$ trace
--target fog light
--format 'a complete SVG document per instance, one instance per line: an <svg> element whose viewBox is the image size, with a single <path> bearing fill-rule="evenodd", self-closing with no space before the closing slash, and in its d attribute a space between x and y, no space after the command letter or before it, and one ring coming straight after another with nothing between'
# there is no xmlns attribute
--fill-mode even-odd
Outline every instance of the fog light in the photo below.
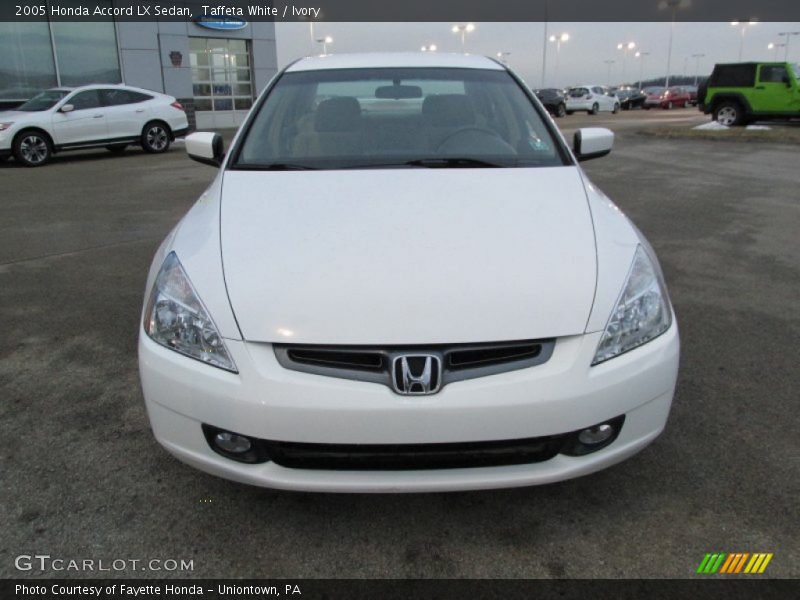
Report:
<svg viewBox="0 0 800 600"><path fill-rule="evenodd" d="M591 446L604 443L609 440L614 433L614 428L610 425L606 423L588 428L581 431L578 436L578 442L587 446Z"/></svg>
<svg viewBox="0 0 800 600"><path fill-rule="evenodd" d="M234 454L242 454L247 452L251 449L252 445L249 439L243 436L228 432L220 432L215 435L214 440L215 445L224 451Z"/></svg>

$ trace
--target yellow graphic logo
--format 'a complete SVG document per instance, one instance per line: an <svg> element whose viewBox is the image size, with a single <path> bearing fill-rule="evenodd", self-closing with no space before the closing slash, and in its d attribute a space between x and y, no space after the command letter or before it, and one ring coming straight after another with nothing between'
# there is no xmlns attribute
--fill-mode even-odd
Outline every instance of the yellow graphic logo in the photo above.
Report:
<svg viewBox="0 0 800 600"><path fill-rule="evenodd" d="M724 574L762 574L773 557L773 553L707 553L701 562L696 572L699 574L713 574L717 573Z"/></svg>

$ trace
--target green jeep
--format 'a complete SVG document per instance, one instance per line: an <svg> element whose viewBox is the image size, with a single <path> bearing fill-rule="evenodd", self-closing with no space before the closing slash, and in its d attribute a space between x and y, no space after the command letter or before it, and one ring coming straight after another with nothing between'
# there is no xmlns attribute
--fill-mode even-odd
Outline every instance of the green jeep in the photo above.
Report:
<svg viewBox="0 0 800 600"><path fill-rule="evenodd" d="M717 64L708 80L701 85L698 91L698 107L706 114L712 114L712 118L721 124L728 126L745 125L749 122L759 120L800 118L800 66L783 62Z"/></svg>

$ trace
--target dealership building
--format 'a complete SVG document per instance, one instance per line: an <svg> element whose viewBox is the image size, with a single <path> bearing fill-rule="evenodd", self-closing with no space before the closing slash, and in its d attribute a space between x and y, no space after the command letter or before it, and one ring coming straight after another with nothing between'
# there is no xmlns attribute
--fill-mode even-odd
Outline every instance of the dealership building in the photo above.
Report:
<svg viewBox="0 0 800 600"><path fill-rule="evenodd" d="M177 98L185 107L191 124L198 128L234 127L240 124L257 95L277 72L277 59L274 23L227 20L131 22L110 20L105 21L73 22L43 20L32 22L0 22L0 110L16 106L44 89L59 86L70 87L93 83L122 83L168 94Z"/></svg>

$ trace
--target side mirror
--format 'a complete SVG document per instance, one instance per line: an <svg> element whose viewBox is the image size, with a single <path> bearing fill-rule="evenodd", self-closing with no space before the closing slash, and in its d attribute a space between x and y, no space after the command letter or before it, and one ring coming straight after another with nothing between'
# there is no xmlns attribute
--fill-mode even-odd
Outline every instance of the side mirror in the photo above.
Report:
<svg viewBox="0 0 800 600"><path fill-rule="evenodd" d="M73 111L74 109L74 105L72 104L65 104L58 110L63 113L68 113Z"/></svg>
<svg viewBox="0 0 800 600"><path fill-rule="evenodd" d="M218 134L210 132L198 132L187 136L185 139L185 144L187 153L190 158L198 162L208 165L219 167L224 159L225 155L223 138Z"/></svg>
<svg viewBox="0 0 800 600"><path fill-rule="evenodd" d="M574 137L573 146L574 154L578 161L584 161L604 156L610 153L612 149L614 140L614 133L608 129L604 128L582 128L575 132Z"/></svg>

